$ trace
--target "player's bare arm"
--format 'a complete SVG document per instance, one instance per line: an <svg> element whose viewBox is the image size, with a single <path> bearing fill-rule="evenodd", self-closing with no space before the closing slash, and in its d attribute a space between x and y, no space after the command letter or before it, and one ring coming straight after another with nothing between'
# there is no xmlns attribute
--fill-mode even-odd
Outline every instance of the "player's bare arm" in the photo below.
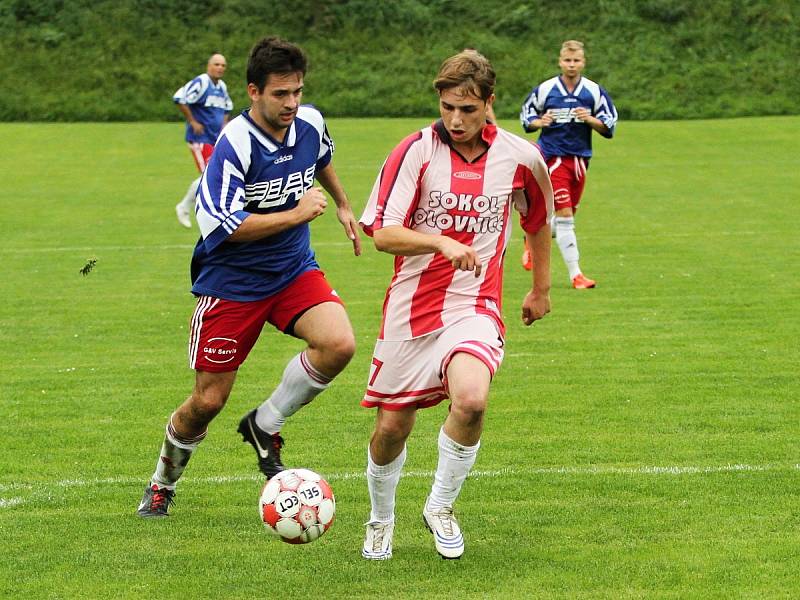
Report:
<svg viewBox="0 0 800 600"><path fill-rule="evenodd" d="M400 256L413 256L432 253L439 253L447 259L456 270L474 271L476 277L480 276L483 264L474 249L447 236L437 235L418 232L399 225L395 225L376 230L373 235L375 247L380 251Z"/></svg>
<svg viewBox="0 0 800 600"><path fill-rule="evenodd" d="M541 118L534 119L529 123L529 127L533 129L538 129L550 126L553 122L553 116L551 111L547 111Z"/></svg>
<svg viewBox="0 0 800 600"><path fill-rule="evenodd" d="M344 228L346 234L353 244L354 255L359 256L361 253L361 243L360 238L357 232L357 223L348 199L331 162L323 169L319 170L316 174L316 178L323 187L332 197L337 207L337 217Z"/></svg>
<svg viewBox="0 0 800 600"><path fill-rule="evenodd" d="M599 133L603 134L607 134L609 131L608 127L600 120L593 116L589 110L585 108L577 108L574 115L581 121L586 124Z"/></svg>
<svg viewBox="0 0 800 600"><path fill-rule="evenodd" d="M536 259L534 264L532 288L525 296L522 306L522 321L527 326L544 317L551 309L549 293L551 285L550 270L550 250L551 246L549 225L545 224L534 234L526 233L526 239Z"/></svg>
<svg viewBox="0 0 800 600"><path fill-rule="evenodd" d="M194 118L189 107L184 104L178 104L178 107L195 134L200 136L204 131L204 126Z"/></svg>
<svg viewBox="0 0 800 600"><path fill-rule="evenodd" d="M327 202L321 188L312 187L303 195L294 209L277 213L265 214L252 214L246 218L235 232L229 236L228 241L237 242L247 242L267 237L300 224L311 221L322 214L327 206Z"/></svg>

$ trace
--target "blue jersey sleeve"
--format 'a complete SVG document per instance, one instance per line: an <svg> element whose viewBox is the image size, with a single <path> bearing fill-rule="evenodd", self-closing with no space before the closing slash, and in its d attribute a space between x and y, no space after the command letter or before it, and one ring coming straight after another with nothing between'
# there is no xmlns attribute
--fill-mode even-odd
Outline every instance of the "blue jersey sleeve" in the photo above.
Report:
<svg viewBox="0 0 800 600"><path fill-rule="evenodd" d="M617 111L610 97L604 88L599 87L599 93L595 103L593 115L604 123L608 129L608 133L600 134L607 138L612 138L614 134L615 128L618 118Z"/></svg>
<svg viewBox="0 0 800 600"><path fill-rule="evenodd" d="M222 135L218 141L213 154L204 172L198 191L196 206L196 216L204 242L206 252L211 252L231 235L250 214L244 210L245 190L245 174L249 166L249 149L241 147L243 139L232 140L226 135Z"/></svg>
<svg viewBox="0 0 800 600"><path fill-rule="evenodd" d="M538 86L531 91L531 92L523 103L520 114L520 121L525 132L532 132L536 130L536 128L531 127L530 123L534 120L541 118L540 112L542 107L538 103L539 88Z"/></svg>
<svg viewBox="0 0 800 600"><path fill-rule="evenodd" d="M173 94L173 101L178 104L185 104L190 105L198 103L202 97L208 86L208 82L206 78L199 76L186 83Z"/></svg>

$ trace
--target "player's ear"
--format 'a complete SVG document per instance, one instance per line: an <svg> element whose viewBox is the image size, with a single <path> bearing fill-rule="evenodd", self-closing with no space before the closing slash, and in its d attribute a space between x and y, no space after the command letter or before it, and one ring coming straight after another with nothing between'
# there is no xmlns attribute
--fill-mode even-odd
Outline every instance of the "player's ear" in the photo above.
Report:
<svg viewBox="0 0 800 600"><path fill-rule="evenodd" d="M247 83L247 89L248 95L252 101L258 100L261 96L261 92L258 88L254 83Z"/></svg>

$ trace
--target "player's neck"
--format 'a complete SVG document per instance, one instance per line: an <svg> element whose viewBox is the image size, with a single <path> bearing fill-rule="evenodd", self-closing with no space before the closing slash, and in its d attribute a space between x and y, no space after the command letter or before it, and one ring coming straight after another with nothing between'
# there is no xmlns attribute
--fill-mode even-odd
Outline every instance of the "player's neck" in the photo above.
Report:
<svg viewBox="0 0 800 600"><path fill-rule="evenodd" d="M469 141L457 143L451 141L452 147L465 159L470 162L474 160L484 152L487 146L480 134Z"/></svg>
<svg viewBox="0 0 800 600"><path fill-rule="evenodd" d="M288 127L284 128L277 128L272 126L255 110L251 107L247 114L256 125L271 136L275 140L280 143L283 143Z"/></svg>
<svg viewBox="0 0 800 600"><path fill-rule="evenodd" d="M571 92L576 88L582 76L581 74L575 75L577 76L572 77L562 74L561 78L564 84L568 91Z"/></svg>

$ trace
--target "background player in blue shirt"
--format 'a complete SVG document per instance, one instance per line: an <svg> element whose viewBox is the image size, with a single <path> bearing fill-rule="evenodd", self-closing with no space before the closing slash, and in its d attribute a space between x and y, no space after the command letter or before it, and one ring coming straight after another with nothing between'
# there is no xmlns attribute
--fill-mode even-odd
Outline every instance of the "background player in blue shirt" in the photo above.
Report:
<svg viewBox="0 0 800 600"><path fill-rule="evenodd" d="M560 51L559 64L562 74L543 82L533 90L523 104L520 118L526 133L542 129L537 142L546 158L553 186L555 201L554 234L563 258L567 266L572 286L577 289L594 288L596 282L584 276L579 265L579 255L575 230L574 217L584 188L586 172L592 153L592 131L610 139L613 135L617 119L617 112L607 92L595 82L581 76L585 64L584 48L581 42L569 39L563 43ZM532 256L526 245L522 260L526 269L532 269Z"/></svg>
<svg viewBox="0 0 800 600"><path fill-rule="evenodd" d="M313 186L316 178L336 202L337 215L358 256L361 246L350 204L330 161L334 147L321 114L310 105L300 105L307 59L299 47L275 37L262 39L251 51L247 68L247 89L252 105L224 127L204 172L197 196L197 216L202 235L192 256L192 292L199 298L190 325L189 360L197 375L192 395L172 413L155 471L137 511L143 517L166 517L177 482L193 452L205 436L210 422L224 408L240 366L255 343L265 323L307 342L307 348L290 360L276 389L264 402L241 418L238 431L256 450L260 469L268 478L283 470L280 453L284 441L279 432L286 419L324 390L345 367L355 352L354 334L341 301L325 280L310 246L310 222L326 211L327 201L321 189Z"/></svg>
<svg viewBox="0 0 800 600"><path fill-rule="evenodd" d="M222 79L227 65L224 55L214 53L208 60L206 73L199 75L177 90L173 96L173 100L187 121L185 138L201 175L211 154L217 138L228 119L228 114L234 108L225 83ZM176 206L176 214L179 222L187 228L191 228L190 213L194 211L196 194L201 177L197 177L190 185L184 197Z"/></svg>

